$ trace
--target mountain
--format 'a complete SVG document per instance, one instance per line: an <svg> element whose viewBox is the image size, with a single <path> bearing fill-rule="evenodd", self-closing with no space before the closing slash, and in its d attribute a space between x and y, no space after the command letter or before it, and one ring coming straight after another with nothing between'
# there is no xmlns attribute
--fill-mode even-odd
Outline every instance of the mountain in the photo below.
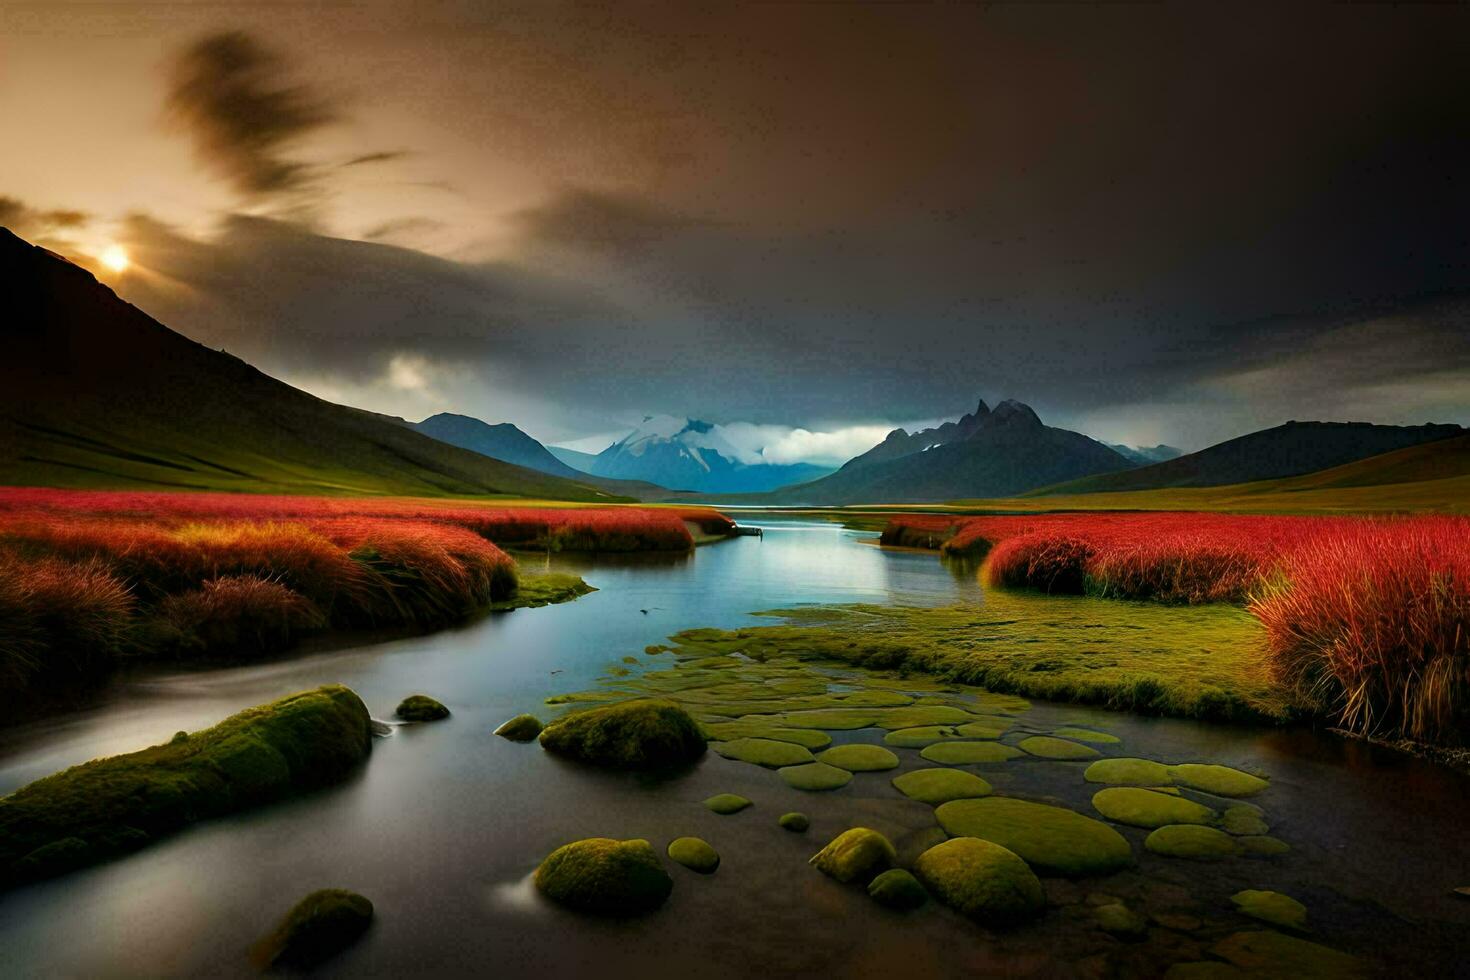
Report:
<svg viewBox="0 0 1470 980"><path fill-rule="evenodd" d="M1183 451L1171 446L1160 444L1153 447L1136 447L1119 444L1107 443L1108 446L1138 466L1144 466L1154 463L1167 461L1183 455Z"/></svg>
<svg viewBox="0 0 1470 980"><path fill-rule="evenodd" d="M660 416L647 418L632 432L596 456L591 465L591 473L601 477L645 481L667 487L704 493L738 493L759 492L811 480L830 473L831 469L804 463L792 464L749 463L741 461L742 453L725 438L720 426L696 420Z"/></svg>
<svg viewBox="0 0 1470 980"><path fill-rule="evenodd" d="M408 423L411 427L437 440L467 449L495 459L570 479L585 479L586 474L563 463L542 444L511 423L490 424L476 418L446 412L435 415L416 423Z"/></svg>
<svg viewBox="0 0 1470 980"><path fill-rule="evenodd" d="M952 423L910 435L898 429L876 448L850 461L831 476L796 487L789 487L761 498L766 503L831 504L944 501L957 498L1010 496L1063 479L1129 468L1130 461L1105 445L1079 433L1044 425L1030 406L1008 399L991 411L982 401L975 412Z"/></svg>
<svg viewBox="0 0 1470 980"><path fill-rule="evenodd" d="M559 446L547 446L548 451L557 459L568 466L584 474L590 474L598 454L582 452Z"/></svg>
<svg viewBox="0 0 1470 980"><path fill-rule="evenodd" d="M329 403L265 375L239 359L183 337L122 300L87 271L0 228L0 281L6 285L0 334L0 484L325 493L373 493L427 495L509 495L585 501L623 499L585 481L565 479L496 460L435 440L390 417Z"/></svg>
<svg viewBox="0 0 1470 980"><path fill-rule="evenodd" d="M1291 421L1276 427L1252 433L1167 461L1123 472L1092 476L1036 490L1036 495L1073 494L1182 487L1208 487L1276 479L1312 473L1403 448L1461 435L1466 430L1455 424L1397 426L1357 423Z"/></svg>

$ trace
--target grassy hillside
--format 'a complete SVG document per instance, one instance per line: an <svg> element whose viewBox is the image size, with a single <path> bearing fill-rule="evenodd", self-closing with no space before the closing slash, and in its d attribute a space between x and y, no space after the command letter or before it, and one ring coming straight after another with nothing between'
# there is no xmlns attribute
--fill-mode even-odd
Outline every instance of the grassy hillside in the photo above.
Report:
<svg viewBox="0 0 1470 980"><path fill-rule="evenodd" d="M123 301L86 271L0 228L0 276L9 286L0 320L0 484L346 494L447 495L499 495L587 501L625 500L593 485L507 464L430 438L384 416L329 403L269 377L236 358L184 338Z"/></svg>

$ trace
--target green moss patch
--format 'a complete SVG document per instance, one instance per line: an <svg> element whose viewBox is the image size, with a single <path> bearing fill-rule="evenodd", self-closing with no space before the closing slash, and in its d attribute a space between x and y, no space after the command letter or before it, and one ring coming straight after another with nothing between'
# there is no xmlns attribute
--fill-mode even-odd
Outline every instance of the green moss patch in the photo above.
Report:
<svg viewBox="0 0 1470 980"><path fill-rule="evenodd" d="M1186 787L1219 796L1232 797L1245 797L1261 792L1269 786L1268 780L1226 766L1202 764L1182 764L1168 767L1168 772L1173 782Z"/></svg>
<svg viewBox="0 0 1470 980"><path fill-rule="evenodd" d="M667 850L668 855L671 859L687 868L702 874L709 874L714 872L720 864L720 858L715 849L704 840L694 837L682 837L671 842Z"/></svg>
<svg viewBox="0 0 1470 980"><path fill-rule="evenodd" d="M324 889L309 894L292 908L272 932L257 944L252 957L262 968L310 969L335 955L357 940L370 927L374 913L373 904L363 896L342 889Z"/></svg>
<svg viewBox="0 0 1470 980"><path fill-rule="evenodd" d="M785 727L836 730L853 730L875 726L883 709L870 709L860 708L838 709L817 709L786 712L776 716L777 723Z"/></svg>
<svg viewBox="0 0 1470 980"><path fill-rule="evenodd" d="M674 886L648 841L639 839L621 841L607 838L592 838L563 845L545 859L535 873L535 887L554 901L582 912L608 916L629 916L651 911L662 905Z"/></svg>
<svg viewBox="0 0 1470 980"><path fill-rule="evenodd" d="M703 801L705 806L712 811L721 815L729 815L737 813L753 805L752 801L738 794L722 793L711 797Z"/></svg>
<svg viewBox="0 0 1470 980"><path fill-rule="evenodd" d="M1312 942L1270 931L1252 931L1236 933L1210 947L1213 954L1241 969L1251 976L1292 977L1301 980L1342 980L1346 978L1365 976L1367 972L1362 962L1349 955Z"/></svg>
<svg viewBox="0 0 1470 980"><path fill-rule="evenodd" d="M814 762L809 764L783 768L777 772L790 787L807 791L828 791L843 787L853 779L852 772L820 762Z"/></svg>
<svg viewBox="0 0 1470 980"><path fill-rule="evenodd" d="M921 883L909 871L899 868L892 868L878 875L869 883L868 890L870 897L880 905L902 911L912 910L921 906L927 901L927 893Z"/></svg>
<svg viewBox="0 0 1470 980"><path fill-rule="evenodd" d="M1145 840L1145 846L1150 852L1166 856L1205 861L1218 860L1234 856L1240 851L1240 847L1231 836L1215 828L1195 825L1171 825L1154 830Z"/></svg>
<svg viewBox="0 0 1470 980"><path fill-rule="evenodd" d="M831 737L821 730L786 728L772 725L758 718L742 717L733 720L707 723L703 725L706 733L710 738L719 741L731 741L741 738L758 738L790 743L801 746L811 751L819 750L830 745L832 741Z"/></svg>
<svg viewBox="0 0 1470 980"><path fill-rule="evenodd" d="M875 745L854 743L837 746L823 752L817 757L817 761L852 772L866 772L890 770L899 766L899 758L888 749Z"/></svg>
<svg viewBox="0 0 1470 980"><path fill-rule="evenodd" d="M428 722L450 717L450 710L437 700L425 695L416 694L404 698L398 705L395 711L395 716L403 721L414 722Z"/></svg>
<svg viewBox="0 0 1470 980"><path fill-rule="evenodd" d="M698 723L682 708L669 701L639 699L578 712L552 723L540 733L540 744L549 751L584 762L612 768L633 769L659 768L691 762L705 753L706 742Z"/></svg>
<svg viewBox="0 0 1470 980"><path fill-rule="evenodd" d="M32 783L0 801L0 888L61 873L131 851L198 821L282 799L341 781L356 769L371 751L372 723L366 707L352 690L331 684L243 711L213 727L142 751L89 762Z"/></svg>
<svg viewBox="0 0 1470 980"><path fill-rule="evenodd" d="M964 738L956 726L923 726L886 732L883 743L891 746L905 748L922 748L935 743L948 740L956 740Z"/></svg>
<svg viewBox="0 0 1470 980"><path fill-rule="evenodd" d="M931 768L910 771L893 778L892 785L910 799L936 806L955 800L984 797L991 794L992 788L988 782L973 773L947 768Z"/></svg>
<svg viewBox="0 0 1470 980"><path fill-rule="evenodd" d="M1075 727L1062 727L1051 733L1055 736L1076 741L1097 744L1119 744L1122 740L1111 734L1090 729Z"/></svg>
<svg viewBox="0 0 1470 980"><path fill-rule="evenodd" d="M1233 806L1226 809L1219 822L1220 828L1233 835L1242 836L1260 836L1268 833L1269 827L1258 808L1246 806Z"/></svg>
<svg viewBox="0 0 1470 980"><path fill-rule="evenodd" d="M1040 881L1022 858L1005 847L983 839L961 837L938 844L920 855L915 864L915 872L920 880L938 900L976 921L988 925L1004 925L1039 915L1045 905L1045 897Z"/></svg>
<svg viewBox="0 0 1470 980"><path fill-rule="evenodd" d="M1289 845L1274 837L1263 835L1250 835L1237 838L1237 842L1244 850L1247 855L1257 857L1274 857L1284 855L1290 851Z"/></svg>
<svg viewBox="0 0 1470 980"><path fill-rule="evenodd" d="M515 590L508 598L491 603L489 609L502 611L520 608L533 608L571 601L597 590L575 574L551 572L538 574L521 574Z"/></svg>
<svg viewBox="0 0 1470 980"><path fill-rule="evenodd" d="M932 762L949 765L996 763L1019 757L1024 754L1017 748L996 742L974 741L964 742L942 742L930 745L921 751L921 757Z"/></svg>
<svg viewBox="0 0 1470 980"><path fill-rule="evenodd" d="M884 710L877 721L878 727L891 730L942 725L957 725L972 721L974 716L960 707L942 706L911 706Z"/></svg>
<svg viewBox="0 0 1470 980"><path fill-rule="evenodd" d="M884 835L870 828L856 827L843 832L809 860L810 865L841 882L866 881L897 863L895 848Z"/></svg>
<svg viewBox="0 0 1470 980"><path fill-rule="evenodd" d="M880 708L891 708L912 705L915 698L899 692L879 690L861 690L836 696L842 706Z"/></svg>
<svg viewBox="0 0 1470 980"><path fill-rule="evenodd" d="M1172 782L1168 766L1154 761L1134 758L1110 758L1096 761L1085 770L1084 777L1088 782L1116 785L1154 787L1169 786Z"/></svg>
<svg viewBox="0 0 1470 980"><path fill-rule="evenodd" d="M516 716L504 723L495 730L494 734L512 741L527 742L535 740L542 731L544 726L535 716L528 714L522 714Z"/></svg>
<svg viewBox="0 0 1470 980"><path fill-rule="evenodd" d="M951 837L975 837L998 844L1014 852L1039 871L1067 876L1107 874L1132 864L1132 853L1128 843L1116 830L1104 823L1063 808L1014 799L993 797L959 800L942 804L936 811L938 822Z"/></svg>
<svg viewBox="0 0 1470 980"><path fill-rule="evenodd" d="M806 814L798 812L789 812L779 816L778 825L788 831L795 833L804 833L810 826L810 819Z"/></svg>
<svg viewBox="0 0 1470 980"><path fill-rule="evenodd" d="M1241 913L1277 926L1304 932L1308 930L1306 906L1288 896L1271 890L1244 890L1233 895L1231 900Z"/></svg>
<svg viewBox="0 0 1470 980"><path fill-rule="evenodd" d="M711 742L711 748L722 757L770 768L798 765L814 761L811 752L801 746L788 742L759 738L742 738L727 742Z"/></svg>
<svg viewBox="0 0 1470 980"><path fill-rule="evenodd" d="M1018 747L1030 755L1051 760L1078 761L1098 758L1099 754L1097 750L1085 745L1052 736L1031 736L1018 743Z"/></svg>
<svg viewBox="0 0 1470 980"><path fill-rule="evenodd" d="M1096 907L1093 914L1099 928L1113 936L1128 941L1137 941L1146 937L1148 923L1144 916L1120 903L1111 903Z"/></svg>
<svg viewBox="0 0 1470 980"><path fill-rule="evenodd" d="M1113 821L1139 827L1156 828L1172 824L1209 824L1215 819L1215 811L1205 806L1177 796L1146 789L1127 787L1111 787L1100 791L1093 796L1092 803L1099 813Z"/></svg>
<svg viewBox="0 0 1470 980"><path fill-rule="evenodd" d="M998 739L1009 729L1010 725L1000 724L994 719L986 718L959 725L955 728L959 735L967 738L982 739Z"/></svg>

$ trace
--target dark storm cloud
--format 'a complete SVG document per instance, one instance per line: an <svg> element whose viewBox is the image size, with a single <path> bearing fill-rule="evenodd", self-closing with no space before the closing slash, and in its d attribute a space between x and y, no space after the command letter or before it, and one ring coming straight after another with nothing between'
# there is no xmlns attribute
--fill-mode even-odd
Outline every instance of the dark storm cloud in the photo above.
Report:
<svg viewBox="0 0 1470 980"><path fill-rule="evenodd" d="M35 239L46 239L54 234L84 227L90 220L91 216L81 210L63 209L40 209L34 208L13 197L0 195L0 225L23 237Z"/></svg>
<svg viewBox="0 0 1470 980"><path fill-rule="evenodd" d="M231 182L240 193L249 196L269 195L297 188L308 178L309 166L286 156L292 144L311 132L340 118L341 109L323 94L304 84L282 84L281 79L290 69L282 57L254 37L238 30L205 36L181 52L170 67L168 101L170 112L189 132L200 158Z"/></svg>

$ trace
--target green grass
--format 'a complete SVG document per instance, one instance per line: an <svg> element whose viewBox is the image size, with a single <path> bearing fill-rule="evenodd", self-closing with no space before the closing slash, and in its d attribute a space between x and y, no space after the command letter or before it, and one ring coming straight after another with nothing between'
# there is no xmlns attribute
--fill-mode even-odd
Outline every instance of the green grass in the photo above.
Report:
<svg viewBox="0 0 1470 980"><path fill-rule="evenodd" d="M555 572L534 574L521 574L515 591L507 599L495 602L488 607L492 610L507 610L519 608L533 608L570 601L598 590L575 574Z"/></svg>

